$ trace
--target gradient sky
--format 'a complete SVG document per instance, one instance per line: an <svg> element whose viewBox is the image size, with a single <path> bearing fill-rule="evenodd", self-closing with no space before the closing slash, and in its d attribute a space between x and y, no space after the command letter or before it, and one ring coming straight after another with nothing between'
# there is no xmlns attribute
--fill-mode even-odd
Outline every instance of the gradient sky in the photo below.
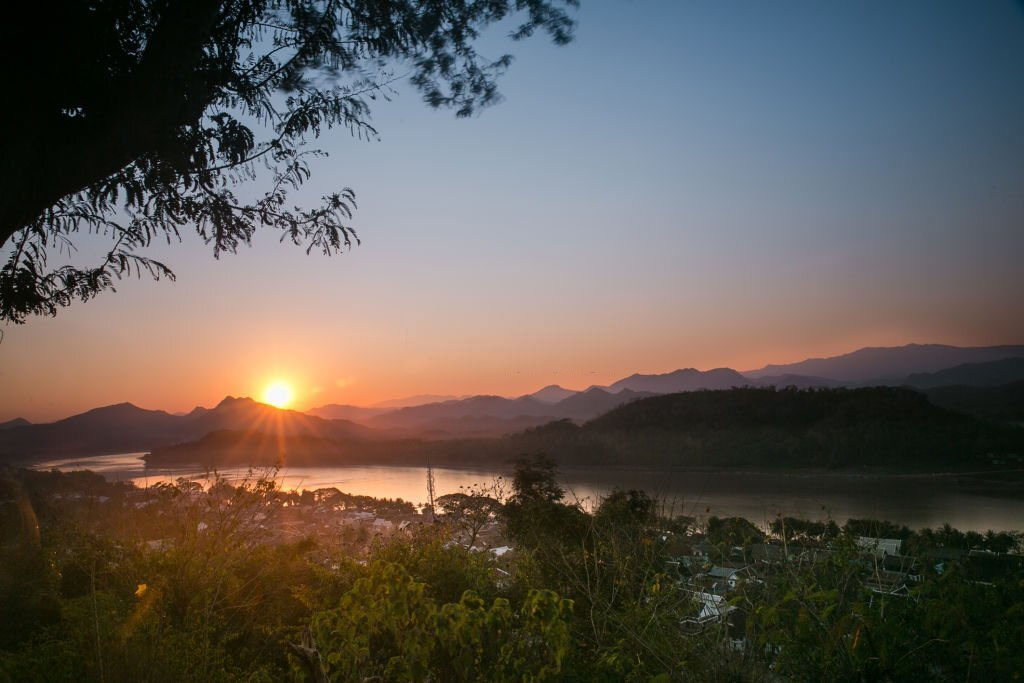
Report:
<svg viewBox="0 0 1024 683"><path fill-rule="evenodd" d="M957 2L583 1L576 42L560 49L537 38L515 45L488 35L485 53L513 52L518 57L500 85L506 101L467 121L428 109L408 87L373 113L382 141L361 143L336 130L319 144L332 155L314 165L314 178L297 198L310 201L342 185L355 188L360 206L355 223L364 244L339 258L308 256L266 232L252 248L216 261L196 238L154 252L177 271L178 283L127 280L115 292L20 326L4 326L0 354L0 420L21 416L37 422L120 401L175 411L216 403L226 394L256 396L277 377L293 383L299 409L331 402L365 403L417 393L518 395L554 382L576 389L639 372L730 366L741 370L876 345L931 342L971 345L1024 342L1024 11L1013 1Z"/></svg>

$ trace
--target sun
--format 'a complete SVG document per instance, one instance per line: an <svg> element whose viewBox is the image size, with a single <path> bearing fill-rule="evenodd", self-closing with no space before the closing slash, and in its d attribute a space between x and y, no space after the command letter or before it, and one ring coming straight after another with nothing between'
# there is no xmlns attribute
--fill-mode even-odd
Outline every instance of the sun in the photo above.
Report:
<svg viewBox="0 0 1024 683"><path fill-rule="evenodd" d="M267 386L264 390L263 397L264 402L278 408L283 408L290 404L293 398L293 390L287 383L280 381L276 381Z"/></svg>

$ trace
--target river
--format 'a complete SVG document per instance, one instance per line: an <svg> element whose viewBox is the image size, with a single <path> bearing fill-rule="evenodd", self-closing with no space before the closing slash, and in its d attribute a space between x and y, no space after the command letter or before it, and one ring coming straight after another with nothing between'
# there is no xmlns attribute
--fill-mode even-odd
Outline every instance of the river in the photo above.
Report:
<svg viewBox="0 0 1024 683"><path fill-rule="evenodd" d="M701 517L741 516L761 525L780 515L817 520L833 519L841 524L850 518L885 519L915 528L940 526L946 522L962 530L1024 530L1024 498L987 496L960 488L950 477L763 473L578 469L561 471L559 479L570 500L576 498L589 507L615 487L643 489L660 500L666 512ZM277 476L285 490L335 487L347 493L384 498L400 498L420 504L426 500L426 467L285 467ZM203 479L205 472L197 469L156 470L145 467L141 452L49 461L36 465L37 469L92 470L112 480L130 480L140 487L182 477ZM462 469L434 468L436 495L452 493L475 484L488 484L501 475L507 481L511 472L492 469ZM244 476L244 471L229 470L222 473L229 478Z"/></svg>

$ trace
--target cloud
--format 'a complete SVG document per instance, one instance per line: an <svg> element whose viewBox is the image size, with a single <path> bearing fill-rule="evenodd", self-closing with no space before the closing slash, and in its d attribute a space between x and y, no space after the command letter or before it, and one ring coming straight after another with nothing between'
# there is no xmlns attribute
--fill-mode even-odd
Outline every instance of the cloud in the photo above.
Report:
<svg viewBox="0 0 1024 683"><path fill-rule="evenodd" d="M345 388L350 386L355 383L355 379L351 377L344 377L337 380L335 384L339 388Z"/></svg>

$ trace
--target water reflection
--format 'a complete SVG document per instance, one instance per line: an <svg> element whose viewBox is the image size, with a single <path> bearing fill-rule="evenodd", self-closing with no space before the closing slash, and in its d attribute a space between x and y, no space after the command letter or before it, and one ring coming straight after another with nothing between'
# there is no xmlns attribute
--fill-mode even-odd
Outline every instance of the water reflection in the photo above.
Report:
<svg viewBox="0 0 1024 683"><path fill-rule="evenodd" d="M817 520L834 519L841 523L850 517L886 519L916 528L935 527L947 522L962 530L1010 530L1024 528L1024 500L997 498L961 491L951 479L928 477L855 477L835 475L810 476L719 472L602 470L563 470L560 480L570 496L581 500L588 506L614 488L640 488L661 500L666 512L697 517L720 516L742 516L761 524L781 515ZM385 498L399 498L421 504L426 498L426 467L294 467L282 469L277 476L286 490L335 487L348 493ZM160 470L146 468L141 452L50 461L36 466L40 469L76 470L89 469L115 480L129 480L142 487L179 477L202 478L208 474L200 469ZM452 493L474 484L491 482L497 476L509 477L510 471L434 468L437 495ZM246 470L221 471L228 479L245 476Z"/></svg>

